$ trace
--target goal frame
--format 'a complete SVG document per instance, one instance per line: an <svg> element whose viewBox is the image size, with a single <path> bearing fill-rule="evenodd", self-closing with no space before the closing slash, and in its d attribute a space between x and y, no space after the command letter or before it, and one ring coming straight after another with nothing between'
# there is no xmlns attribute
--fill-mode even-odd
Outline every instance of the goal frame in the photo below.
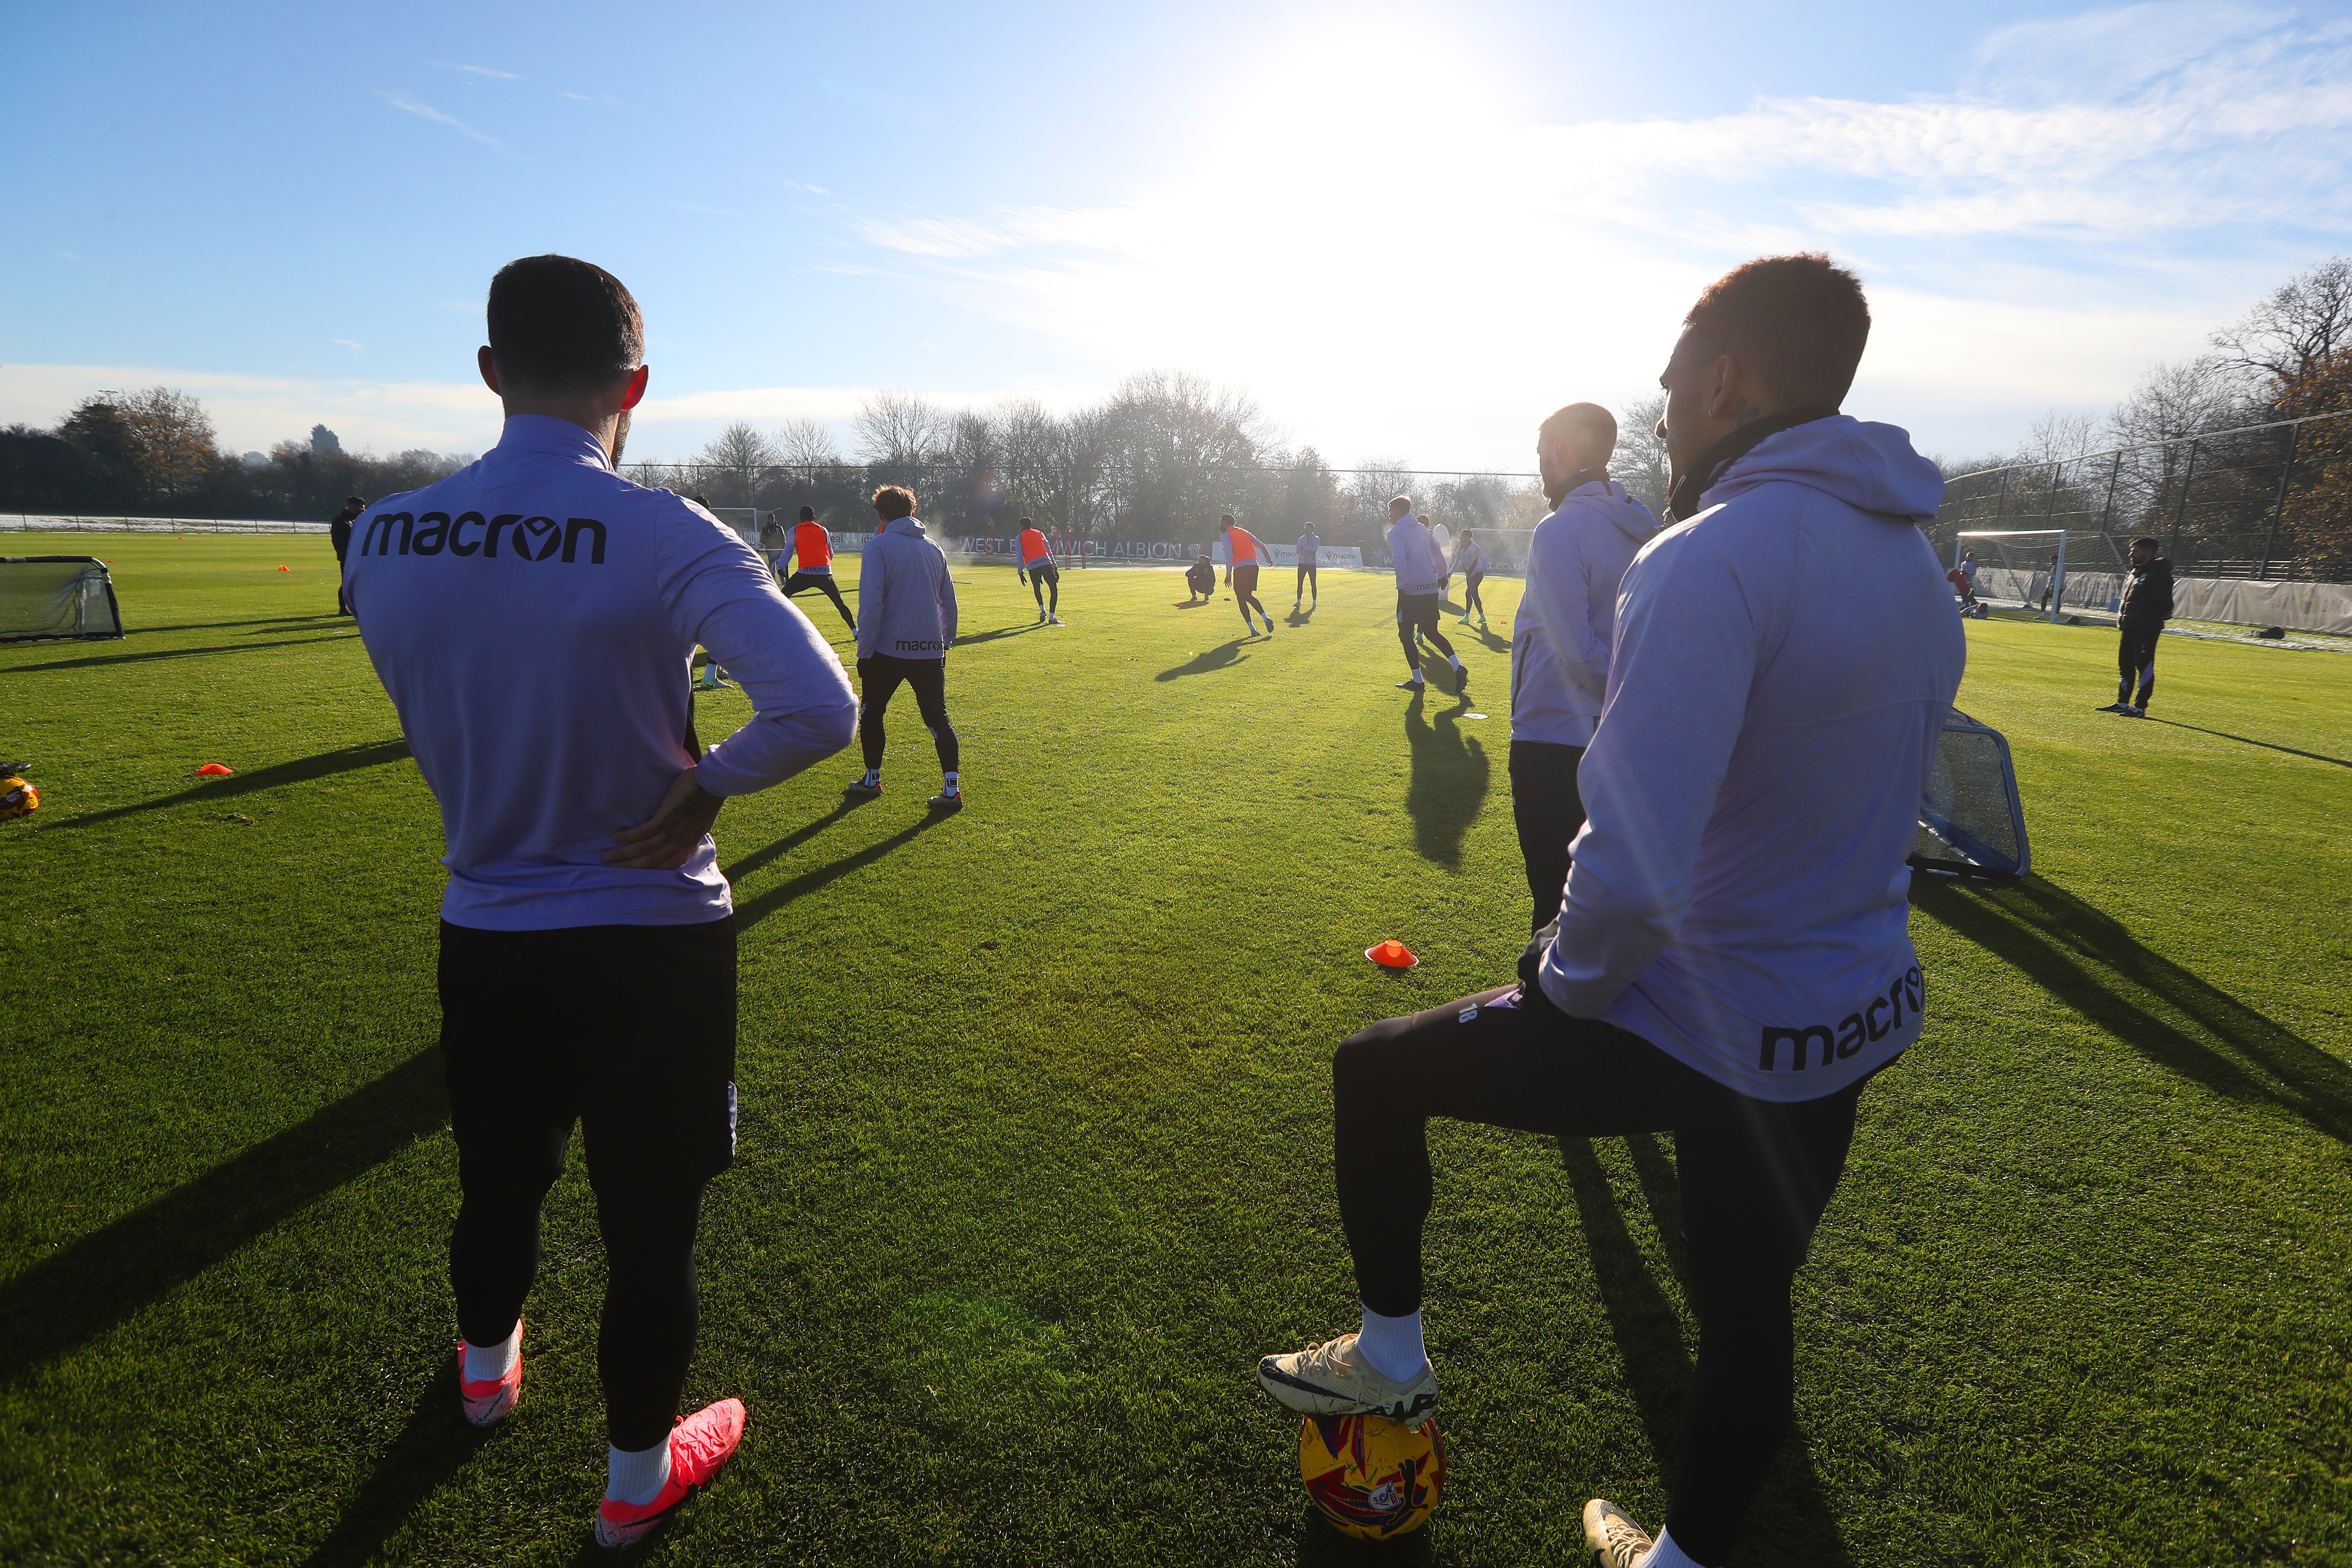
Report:
<svg viewBox="0 0 2352 1568"><path fill-rule="evenodd" d="M2055 584L2063 585L2067 567L2067 549L2070 537L2104 540L2118 565L2126 565L2121 552L2116 548L2113 535L2102 530L2072 530L2062 528L1979 531L1965 531L1956 533L1951 568L1958 571L1968 540L2056 539L2056 548L2052 571ZM2043 619L2054 625L2060 622L2065 614L2061 604L2062 591L2054 586Z"/></svg>
<svg viewBox="0 0 2352 1568"><path fill-rule="evenodd" d="M90 640L119 640L126 635L107 563L98 558L83 555L40 555L37 556L0 556L0 570L11 565L81 565L83 580L102 590L112 630L87 630L89 588L85 588L77 605L78 628L72 631L41 632L13 632L0 626L0 644L33 641Z"/></svg>

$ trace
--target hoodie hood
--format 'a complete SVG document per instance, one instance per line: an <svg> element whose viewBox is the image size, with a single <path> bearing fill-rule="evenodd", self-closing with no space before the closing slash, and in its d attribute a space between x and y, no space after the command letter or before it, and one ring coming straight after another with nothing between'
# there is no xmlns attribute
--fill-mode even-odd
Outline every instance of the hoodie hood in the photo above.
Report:
<svg viewBox="0 0 2352 1568"><path fill-rule="evenodd" d="M1577 505L1602 515L1627 538L1637 542L1646 540L1657 526L1655 517L1646 506L1634 499L1621 482L1601 479L1580 486L1564 498L1559 506Z"/></svg>
<svg viewBox="0 0 2352 1568"><path fill-rule="evenodd" d="M1806 422L1769 437L1736 460L1701 498L1705 505L1719 504L1763 484L1783 482L1805 485L1855 509L1899 522L1919 526L1933 519L1942 500L1944 483L1939 468L1916 451L1906 429L1838 415Z"/></svg>

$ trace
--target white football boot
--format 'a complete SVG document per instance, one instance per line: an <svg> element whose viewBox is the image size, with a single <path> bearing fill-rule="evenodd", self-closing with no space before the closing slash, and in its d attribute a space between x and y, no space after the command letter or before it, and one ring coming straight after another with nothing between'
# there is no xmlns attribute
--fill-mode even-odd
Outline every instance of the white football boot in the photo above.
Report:
<svg viewBox="0 0 2352 1568"><path fill-rule="evenodd" d="M1414 1378L1402 1384L1388 1380L1358 1353L1358 1334L1350 1333L1296 1352L1263 1357L1257 1369L1261 1387L1282 1405L1303 1415L1323 1416L1370 1414L1399 1421L1416 1430L1435 1408L1439 1394L1433 1366L1426 1360Z"/></svg>

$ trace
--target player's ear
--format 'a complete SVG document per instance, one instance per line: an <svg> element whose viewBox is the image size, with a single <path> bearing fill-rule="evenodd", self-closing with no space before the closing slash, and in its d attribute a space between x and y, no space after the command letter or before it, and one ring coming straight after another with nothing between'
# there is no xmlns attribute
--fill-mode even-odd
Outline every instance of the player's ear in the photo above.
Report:
<svg viewBox="0 0 2352 1568"><path fill-rule="evenodd" d="M478 368L482 381L494 395L500 394L493 351L488 345L483 345L478 351Z"/></svg>
<svg viewBox="0 0 2352 1568"><path fill-rule="evenodd" d="M633 410L643 400L649 380L649 364L641 364L632 374L627 383L621 405L623 410Z"/></svg>

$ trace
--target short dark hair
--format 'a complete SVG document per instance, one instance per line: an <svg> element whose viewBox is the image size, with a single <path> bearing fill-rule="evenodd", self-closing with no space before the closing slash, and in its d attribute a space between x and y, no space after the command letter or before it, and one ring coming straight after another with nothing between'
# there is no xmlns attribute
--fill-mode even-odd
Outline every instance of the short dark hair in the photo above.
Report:
<svg viewBox="0 0 2352 1568"><path fill-rule="evenodd" d="M799 520L803 521L814 521L817 516L814 506L804 505L799 509Z"/></svg>
<svg viewBox="0 0 2352 1568"><path fill-rule="evenodd" d="M2152 550L2158 550L2162 548L2160 541L2155 537L2143 535L2131 540L2129 547L2135 549L2142 545L2147 545Z"/></svg>
<svg viewBox="0 0 2352 1568"><path fill-rule="evenodd" d="M349 507L364 510L368 503L363 498L355 495L346 496L344 504Z"/></svg>
<svg viewBox="0 0 2352 1568"><path fill-rule="evenodd" d="M1539 427L1540 437L1565 437L1573 442L1583 455L1604 466L1615 447L1619 429L1614 416L1606 407L1584 401L1566 405L1546 417Z"/></svg>
<svg viewBox="0 0 2352 1568"><path fill-rule="evenodd" d="M1871 315L1858 276L1818 252L1754 258L1725 275L1705 291L1685 319L1685 326L1721 352L1749 361L1773 395L1791 406L1843 404L1870 335Z"/></svg>
<svg viewBox="0 0 2352 1568"><path fill-rule="evenodd" d="M1018 518L1018 526L1024 527L1034 527L1034 520L1027 516Z"/></svg>
<svg viewBox="0 0 2352 1568"><path fill-rule="evenodd" d="M487 310L489 344L500 377L530 391L556 394L593 392L632 374L644 361L643 315L629 290L613 274L583 259L552 254L520 258L503 267L491 280Z"/></svg>
<svg viewBox="0 0 2352 1568"><path fill-rule="evenodd" d="M916 498L910 489L903 486L887 485L877 489L872 495L872 503L878 514L887 521L913 516L916 509Z"/></svg>
<svg viewBox="0 0 2352 1568"><path fill-rule="evenodd" d="M1235 526L1236 521L1233 514L1227 513L1221 517L1221 531Z"/></svg>

